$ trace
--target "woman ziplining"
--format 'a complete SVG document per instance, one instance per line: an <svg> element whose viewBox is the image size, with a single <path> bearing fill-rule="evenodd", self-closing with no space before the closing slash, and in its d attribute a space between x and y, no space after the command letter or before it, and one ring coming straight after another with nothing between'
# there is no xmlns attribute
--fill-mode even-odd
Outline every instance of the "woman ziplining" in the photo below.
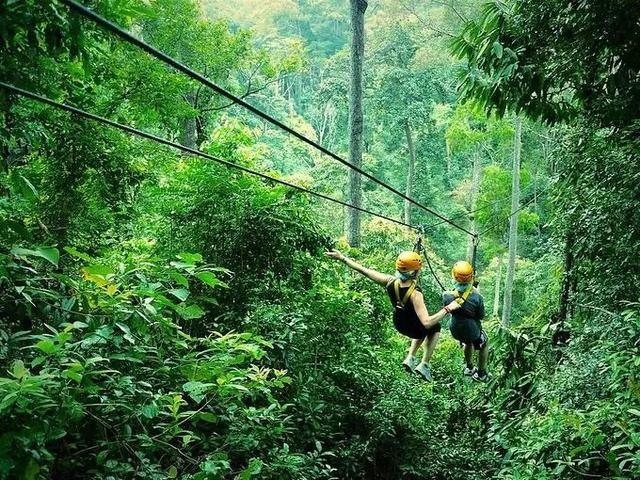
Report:
<svg viewBox="0 0 640 480"><path fill-rule="evenodd" d="M401 253L396 260L396 271L394 277L363 266L336 250L325 253L330 258L342 261L345 265L384 287L393 306L393 322L397 331L411 340L407 355L402 363L405 370L419 374L425 381L430 382L432 378L429 363L438 341L441 329L440 320L450 313L453 318L450 328L453 337L464 345L464 356L466 364L462 373L478 381L487 381L486 365L488 356L488 340L485 332L481 329L480 322L484 315L484 301L478 290L473 284L473 269L469 263L464 261L456 262L452 270L454 289L443 293L443 308L432 315L428 313L422 292L417 283L423 264L421 255L416 252L406 251ZM479 350L479 369L474 369L472 361L473 349ZM416 353L422 344L423 354L421 361L417 364Z"/></svg>
<svg viewBox="0 0 640 480"><path fill-rule="evenodd" d="M441 329L440 320L449 313L461 308L461 304L454 299L442 309L433 315L428 313L421 290L416 284L423 265L422 258L418 253L409 251L400 253L396 261L396 271L394 277L363 266L336 250L325 253L328 257L342 261L350 268L358 272L378 284L384 287L394 308L393 317L394 325L398 332L411 339L408 353L402 364L407 371L419 373L425 381L431 381L431 375L429 363L438 340ZM423 348L423 354L421 362L417 365L415 356L421 344Z"/></svg>

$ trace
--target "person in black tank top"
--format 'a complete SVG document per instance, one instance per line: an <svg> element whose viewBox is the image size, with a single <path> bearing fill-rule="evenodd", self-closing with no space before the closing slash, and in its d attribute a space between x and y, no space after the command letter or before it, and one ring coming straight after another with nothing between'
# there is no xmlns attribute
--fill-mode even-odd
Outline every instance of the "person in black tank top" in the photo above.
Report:
<svg viewBox="0 0 640 480"><path fill-rule="evenodd" d="M394 308L393 313L393 319L394 325L398 332L410 338L411 342L408 354L402 364L407 371L419 373L425 381L431 381L431 375L428 363L436 346L441 328L439 323L440 319L452 311L459 309L460 305L454 301L432 316L428 314L422 293L416 283L422 267L422 258L417 252L401 252L396 261L396 271L394 276L384 274L374 270L366 268L336 250L325 253L328 257L342 261L349 267L384 287ZM422 344L423 352L422 361L416 366L417 361L414 355Z"/></svg>

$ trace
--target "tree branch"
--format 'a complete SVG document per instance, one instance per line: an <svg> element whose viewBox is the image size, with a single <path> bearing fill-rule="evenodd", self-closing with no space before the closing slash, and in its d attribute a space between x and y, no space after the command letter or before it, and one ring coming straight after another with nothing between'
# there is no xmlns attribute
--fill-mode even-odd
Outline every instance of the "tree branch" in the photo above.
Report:
<svg viewBox="0 0 640 480"><path fill-rule="evenodd" d="M426 22L415 10L415 9L406 4L404 1L399 2L403 8L417 19L421 25L428 29L441 35L444 35L452 38L456 37L452 33L442 30Z"/></svg>

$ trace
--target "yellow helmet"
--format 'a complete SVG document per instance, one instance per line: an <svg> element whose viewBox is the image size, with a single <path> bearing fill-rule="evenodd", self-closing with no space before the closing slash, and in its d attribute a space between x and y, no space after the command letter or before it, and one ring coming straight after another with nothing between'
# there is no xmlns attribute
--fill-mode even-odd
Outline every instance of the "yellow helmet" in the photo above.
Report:
<svg viewBox="0 0 640 480"><path fill-rule="evenodd" d="M473 277L473 267L469 262L465 261L457 261L454 265L452 269L452 275L455 280L460 283L468 283L472 281Z"/></svg>
<svg viewBox="0 0 640 480"><path fill-rule="evenodd" d="M400 253L396 261L396 269L400 272L406 272L420 270L422 267L422 260L421 255L417 253L412 251L407 251Z"/></svg>

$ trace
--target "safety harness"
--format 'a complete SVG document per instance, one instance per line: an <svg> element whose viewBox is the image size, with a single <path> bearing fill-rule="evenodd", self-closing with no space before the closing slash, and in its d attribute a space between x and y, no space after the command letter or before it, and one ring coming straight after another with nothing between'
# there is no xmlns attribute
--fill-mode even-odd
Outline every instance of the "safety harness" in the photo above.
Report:
<svg viewBox="0 0 640 480"><path fill-rule="evenodd" d="M467 288L462 294L456 289L453 290L453 295L455 299L456 302L460 305L462 305L468 298L472 292L474 287L473 284L469 284Z"/></svg>
<svg viewBox="0 0 640 480"><path fill-rule="evenodd" d="M396 299L396 303L395 308L399 310L404 310L407 303L415 289L417 285L415 281L412 282L407 291L401 299L400 288L401 280L397 279L394 282L394 290Z"/></svg>

